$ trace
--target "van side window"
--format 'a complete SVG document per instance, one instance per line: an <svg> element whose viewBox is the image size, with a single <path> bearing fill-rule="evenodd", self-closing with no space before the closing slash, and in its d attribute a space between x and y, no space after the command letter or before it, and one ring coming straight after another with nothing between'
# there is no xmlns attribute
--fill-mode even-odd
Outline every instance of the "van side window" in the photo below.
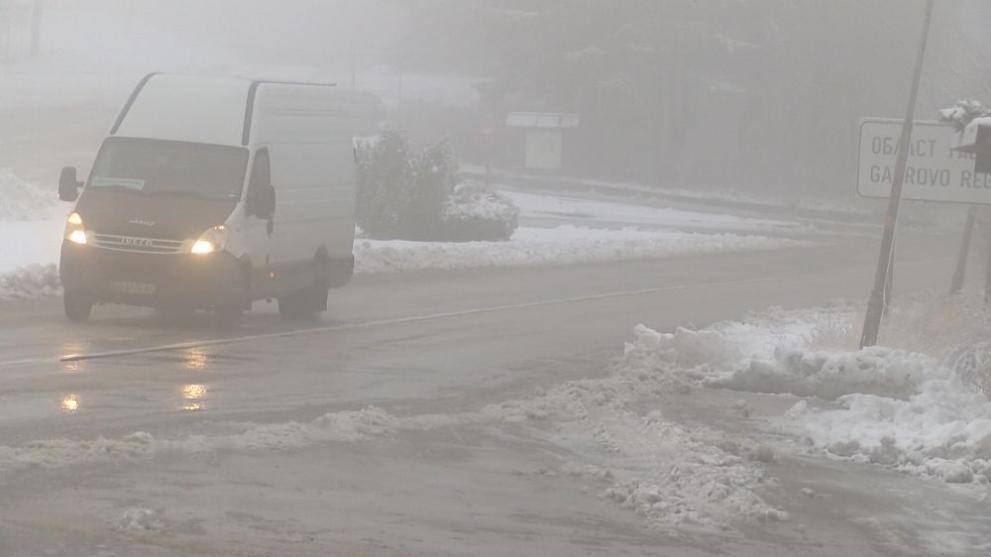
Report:
<svg viewBox="0 0 991 557"><path fill-rule="evenodd" d="M250 181L249 188L252 188L260 186L271 185L271 175L269 154L267 149L261 149L256 153Z"/></svg>

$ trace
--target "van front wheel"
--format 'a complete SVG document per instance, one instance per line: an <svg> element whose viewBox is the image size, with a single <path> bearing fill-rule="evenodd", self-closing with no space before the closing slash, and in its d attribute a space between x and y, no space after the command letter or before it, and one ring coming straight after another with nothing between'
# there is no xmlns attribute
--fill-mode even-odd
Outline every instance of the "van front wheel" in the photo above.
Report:
<svg viewBox="0 0 991 557"><path fill-rule="evenodd" d="M312 319L318 316L321 312L326 311L329 291L329 283L330 265L325 256L318 255L314 262L314 281L311 286L303 290L278 298L278 306L280 314L291 319Z"/></svg>
<svg viewBox="0 0 991 557"><path fill-rule="evenodd" d="M88 320L90 316L93 303L90 297L81 292L72 290L65 290L63 294L63 302L65 314L69 321L76 322L84 322Z"/></svg>

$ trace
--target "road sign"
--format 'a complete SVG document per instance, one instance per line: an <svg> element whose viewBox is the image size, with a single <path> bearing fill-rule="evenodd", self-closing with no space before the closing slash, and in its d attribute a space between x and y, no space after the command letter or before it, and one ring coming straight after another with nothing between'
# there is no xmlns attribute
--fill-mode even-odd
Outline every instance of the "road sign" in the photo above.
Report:
<svg viewBox="0 0 991 557"><path fill-rule="evenodd" d="M937 122L921 121L914 124L910 145L902 198L907 200L991 204L991 174L976 173L974 154L953 151L957 132L952 126ZM890 194L898 143L902 125L902 120L869 118L861 121L857 191L862 197L887 198Z"/></svg>

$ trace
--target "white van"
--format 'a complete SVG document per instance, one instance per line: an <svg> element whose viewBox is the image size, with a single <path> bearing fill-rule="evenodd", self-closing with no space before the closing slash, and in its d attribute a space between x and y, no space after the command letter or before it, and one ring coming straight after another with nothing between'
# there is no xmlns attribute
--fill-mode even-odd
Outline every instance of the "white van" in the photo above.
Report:
<svg viewBox="0 0 991 557"><path fill-rule="evenodd" d="M77 181L75 168L63 168L59 186L60 199L77 203L67 222L60 263L66 316L75 322L88 319L93 304L118 303L168 308L210 308L226 318L236 317L256 299L278 298L280 312L296 317L326 309L328 289L345 285L353 274L354 209L356 191L355 138L373 134L383 109L374 95L327 85L151 74L140 82L122 109L99 152L85 183Z"/></svg>

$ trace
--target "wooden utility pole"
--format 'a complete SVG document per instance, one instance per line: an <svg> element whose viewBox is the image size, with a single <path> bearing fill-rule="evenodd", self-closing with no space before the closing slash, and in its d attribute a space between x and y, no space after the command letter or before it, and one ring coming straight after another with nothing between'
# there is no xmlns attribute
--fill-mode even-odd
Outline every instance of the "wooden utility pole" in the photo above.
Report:
<svg viewBox="0 0 991 557"><path fill-rule="evenodd" d="M977 207L972 205L968 211L956 267L951 282L949 293L953 295L961 292L965 281L967 263L971 246L976 215Z"/></svg>
<svg viewBox="0 0 991 557"><path fill-rule="evenodd" d="M926 1L921 37L910 92L910 96L898 146L898 151L887 212L885 219L881 246L873 289L868 304L860 344L860 348L876 345L881 320L885 311L885 292L891 261L896 227L909 151L909 147L919 86L921 78L933 9L934 0Z"/></svg>

